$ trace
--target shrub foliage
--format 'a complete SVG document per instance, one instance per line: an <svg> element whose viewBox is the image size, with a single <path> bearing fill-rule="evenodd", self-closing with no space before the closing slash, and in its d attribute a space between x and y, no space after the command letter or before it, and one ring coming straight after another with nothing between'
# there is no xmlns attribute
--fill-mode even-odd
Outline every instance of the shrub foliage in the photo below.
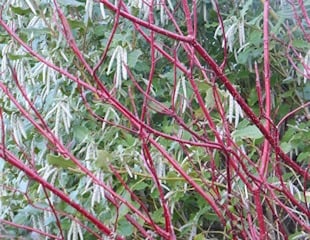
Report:
<svg viewBox="0 0 310 240"><path fill-rule="evenodd" d="M1 60L0 88L0 234L2 238L27 237L38 239L246 239L303 239L310 230L309 217L310 101L309 1L247 1L201 0L192 1L128 0L47 0L41 1L1 0L0 37Z"/></svg>

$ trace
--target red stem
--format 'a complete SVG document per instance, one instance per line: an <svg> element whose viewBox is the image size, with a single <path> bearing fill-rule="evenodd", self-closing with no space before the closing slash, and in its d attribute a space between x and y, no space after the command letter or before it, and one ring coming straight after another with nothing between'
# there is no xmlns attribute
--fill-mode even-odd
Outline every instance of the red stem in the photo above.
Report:
<svg viewBox="0 0 310 240"><path fill-rule="evenodd" d="M262 93L260 81L259 73L257 65L257 62L255 62L255 66L256 82L256 88L258 100L258 104L260 111L260 115L261 117L264 116L264 110L263 106Z"/></svg>
<svg viewBox="0 0 310 240"><path fill-rule="evenodd" d="M254 190L253 189L253 193L254 203L256 207L257 219L258 219L259 227L260 231L259 236L260 239L263 240L267 238L267 233L265 227L264 218L263 209L261 203L261 192L259 188Z"/></svg>
<svg viewBox="0 0 310 240"><path fill-rule="evenodd" d="M185 17L185 19L187 27L187 31L189 36L195 37L194 34L192 23L191 16L191 12L189 8L189 6L187 0L182 0L182 4Z"/></svg>
<svg viewBox="0 0 310 240"><path fill-rule="evenodd" d="M264 72L265 94L265 117L267 120L265 124L265 128L267 133L270 134L270 123L271 103L271 98L270 75L270 71L269 48L269 0L264 0L264 10L263 27L264 41L263 39L264 45ZM270 145L267 138L266 140L265 138L263 146L263 150L261 159L259 172L261 177L265 178L267 174L267 169L269 161L270 149Z"/></svg>

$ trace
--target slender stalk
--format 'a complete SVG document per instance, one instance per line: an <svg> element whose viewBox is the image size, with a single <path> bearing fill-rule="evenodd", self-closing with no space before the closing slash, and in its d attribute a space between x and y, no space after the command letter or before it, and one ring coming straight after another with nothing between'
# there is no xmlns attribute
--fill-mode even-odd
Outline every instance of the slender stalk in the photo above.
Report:
<svg viewBox="0 0 310 240"><path fill-rule="evenodd" d="M265 94L265 107L264 114L266 119L265 128L267 133L270 134L271 122L270 124L271 114L271 96L270 75L270 71L269 48L269 0L265 0L264 3L264 15L263 32L264 38L263 42L264 46L264 72ZM260 164L260 168L259 172L261 177L265 178L267 173L267 169L269 160L270 150L270 145L267 139L265 139L263 147L263 151Z"/></svg>

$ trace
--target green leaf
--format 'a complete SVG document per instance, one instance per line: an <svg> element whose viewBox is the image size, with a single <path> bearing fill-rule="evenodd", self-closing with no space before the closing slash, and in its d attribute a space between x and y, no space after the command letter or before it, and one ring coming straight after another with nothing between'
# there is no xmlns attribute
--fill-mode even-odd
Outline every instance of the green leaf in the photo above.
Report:
<svg viewBox="0 0 310 240"><path fill-rule="evenodd" d="M206 92L205 102L205 106L209 109L211 109L215 106L215 102L213 93L213 89L211 88L209 88Z"/></svg>
<svg viewBox="0 0 310 240"><path fill-rule="evenodd" d="M25 224L23 223L27 222L27 216L23 213L20 213L16 214L13 218L13 222L16 224Z"/></svg>
<svg viewBox="0 0 310 240"><path fill-rule="evenodd" d="M153 220L158 223L164 223L165 221L164 222L163 210L160 208L158 209L151 214Z"/></svg>
<svg viewBox="0 0 310 240"><path fill-rule="evenodd" d="M110 168L108 167L112 159L112 156L108 151L104 150L98 150L97 153L97 159L95 161L95 166L103 170L107 171Z"/></svg>
<svg viewBox="0 0 310 240"><path fill-rule="evenodd" d="M307 101L310 100L310 86L309 81L308 83L303 89L303 95L302 93L303 98Z"/></svg>
<svg viewBox="0 0 310 240"><path fill-rule="evenodd" d="M199 81L198 79L197 84L198 88L201 92L206 91L210 88L211 88L210 84L209 84L204 81Z"/></svg>
<svg viewBox="0 0 310 240"><path fill-rule="evenodd" d="M79 28L83 29L85 26L83 22L81 21L76 20L68 19L68 22L72 30L73 29L79 29Z"/></svg>
<svg viewBox="0 0 310 240"><path fill-rule="evenodd" d="M282 150L286 153L290 152L292 149L292 148L291 144L287 143L288 142L283 142L283 144L282 142L280 146Z"/></svg>
<svg viewBox="0 0 310 240"><path fill-rule="evenodd" d="M129 237L133 232L133 228L132 224L131 224L125 219L123 218L118 221L118 227L117 229L120 234L126 237L126 236Z"/></svg>
<svg viewBox="0 0 310 240"><path fill-rule="evenodd" d="M293 46L296 48L308 48L309 46L309 42L305 41L301 39L296 39L294 40L293 41Z"/></svg>
<svg viewBox="0 0 310 240"><path fill-rule="evenodd" d="M125 216L130 210L129 210L128 206L127 206L123 203L122 203L119 208L118 211L119 216L120 218ZM126 193L125 191L123 195L122 193L123 200L124 199L129 202L133 202L131 201L130 192L129 194L126 190Z"/></svg>
<svg viewBox="0 0 310 240"><path fill-rule="evenodd" d="M65 159L65 158L61 156L57 156L52 154L48 154L47 157L47 162L52 165L58 168L65 168L63 169L72 168L76 168L75 162L74 164L70 159Z"/></svg>
<svg viewBox="0 0 310 240"><path fill-rule="evenodd" d="M83 141L88 135L89 137L89 131L86 127L77 125L78 126L74 126L73 129L74 138L75 138L79 141Z"/></svg>
<svg viewBox="0 0 310 240"><path fill-rule="evenodd" d="M297 162L300 163L304 161L305 160L310 158L310 153L308 152L303 152L299 154L297 158Z"/></svg>
<svg viewBox="0 0 310 240"><path fill-rule="evenodd" d="M15 54L10 54L10 53L7 55L10 60L17 60L25 58L27 55L23 54L17 54L19 55Z"/></svg>
<svg viewBox="0 0 310 240"><path fill-rule="evenodd" d="M18 15L23 15L21 16L26 15L27 15L31 13L32 12L30 8L23 9L25 8L11 6L11 8L12 12Z"/></svg>
<svg viewBox="0 0 310 240"><path fill-rule="evenodd" d="M205 238L205 236L201 233L197 235L194 237L194 240L204 240Z"/></svg>
<svg viewBox="0 0 310 240"><path fill-rule="evenodd" d="M103 38L105 33L106 27L107 26L101 25L97 26L95 26L94 29L94 33L96 36L101 38L102 36Z"/></svg>
<svg viewBox="0 0 310 240"><path fill-rule="evenodd" d="M128 56L128 66L131 67L135 67L139 57L142 55L142 51L138 49L139 50L135 50L129 53Z"/></svg>
<svg viewBox="0 0 310 240"><path fill-rule="evenodd" d="M138 190L143 190L149 186L149 185L144 182L139 182L133 186L132 189L133 190L140 191Z"/></svg>
<svg viewBox="0 0 310 240"><path fill-rule="evenodd" d="M125 132L124 131L125 144L130 147L131 146L133 146L136 140L132 135Z"/></svg>
<svg viewBox="0 0 310 240"><path fill-rule="evenodd" d="M33 213L31 214L35 213L39 213L40 211L39 209L30 205L27 205L26 207L21 210L20 209L20 213L28 213L26 214Z"/></svg>
<svg viewBox="0 0 310 240"><path fill-rule="evenodd" d="M237 62L241 64L246 64L250 55L251 49L247 48L248 49L245 49L239 53L237 58Z"/></svg>
<svg viewBox="0 0 310 240"><path fill-rule="evenodd" d="M253 125L252 125L244 128L235 130L232 134L233 137L236 138L243 138L258 139L262 137L263 137L263 135L257 127Z"/></svg>
<svg viewBox="0 0 310 240"><path fill-rule="evenodd" d="M207 23L205 24L205 28L215 28L219 25L218 24L217 22L213 22L211 23Z"/></svg>
<svg viewBox="0 0 310 240"><path fill-rule="evenodd" d="M255 30L251 32L249 38L249 42L256 46L257 47L261 45L262 41L262 32L258 30Z"/></svg>

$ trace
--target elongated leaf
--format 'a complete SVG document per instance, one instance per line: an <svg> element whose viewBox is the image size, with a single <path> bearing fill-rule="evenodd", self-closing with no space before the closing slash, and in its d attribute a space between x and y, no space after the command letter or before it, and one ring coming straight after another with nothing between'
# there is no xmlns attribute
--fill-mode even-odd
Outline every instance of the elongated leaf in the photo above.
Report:
<svg viewBox="0 0 310 240"><path fill-rule="evenodd" d="M31 12L30 8L27 8L23 9L25 8L11 6L11 8L12 12L13 12L18 15L26 15L30 13L31 13Z"/></svg>
<svg viewBox="0 0 310 240"><path fill-rule="evenodd" d="M256 126L252 125L241 129L235 130L232 134L233 137L236 138L243 138L258 139L262 137L263 136L259 129Z"/></svg>
<svg viewBox="0 0 310 240"><path fill-rule="evenodd" d="M63 169L72 168L76 168L76 166L72 161L61 156L57 156L52 154L48 154L47 157L47 162L52 165L58 168L65 168Z"/></svg>

